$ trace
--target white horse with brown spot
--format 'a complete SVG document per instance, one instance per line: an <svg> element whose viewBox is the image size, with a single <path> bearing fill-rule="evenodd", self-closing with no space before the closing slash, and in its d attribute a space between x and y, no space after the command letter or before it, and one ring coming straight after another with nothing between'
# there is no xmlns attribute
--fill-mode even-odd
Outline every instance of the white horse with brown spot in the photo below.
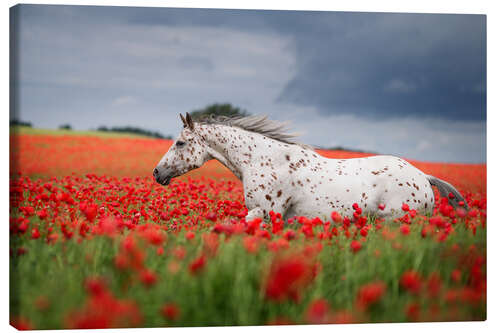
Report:
<svg viewBox="0 0 500 333"><path fill-rule="evenodd" d="M331 159L323 157L309 147L292 141L295 135L284 132L284 124L272 121L263 116L232 118L218 117L194 122L188 113L185 118L181 115L184 127L176 141L154 169L154 176L157 182L163 185L168 185L171 179L202 166L207 160L216 159L230 169L243 182L246 204L248 211L247 220L267 217L271 211L282 214L285 219L296 216L328 218L333 210L348 216L353 216L353 204L357 203L364 212L384 217L398 217L404 215L401 205L406 204L411 208L424 213L432 212L435 202L434 194L431 185L436 185L442 196L453 193L454 199L449 201L456 207L459 201L465 201L458 191L451 185L432 176L427 175L404 160L393 156L378 156L348 159ZM386 206L384 210L378 209L381 204Z"/></svg>

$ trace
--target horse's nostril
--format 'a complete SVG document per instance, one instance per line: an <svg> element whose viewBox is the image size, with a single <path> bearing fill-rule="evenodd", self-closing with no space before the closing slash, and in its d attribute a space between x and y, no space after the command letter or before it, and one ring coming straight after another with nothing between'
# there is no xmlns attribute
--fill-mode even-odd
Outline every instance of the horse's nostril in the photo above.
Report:
<svg viewBox="0 0 500 333"><path fill-rule="evenodd" d="M153 175L156 176L157 176L159 172L157 168L155 168L153 172Z"/></svg>

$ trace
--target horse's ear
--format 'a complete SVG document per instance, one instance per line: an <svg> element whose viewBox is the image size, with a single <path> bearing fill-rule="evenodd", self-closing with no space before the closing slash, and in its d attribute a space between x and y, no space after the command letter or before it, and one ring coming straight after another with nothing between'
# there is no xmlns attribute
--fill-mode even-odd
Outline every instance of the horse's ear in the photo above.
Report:
<svg viewBox="0 0 500 333"><path fill-rule="evenodd" d="M189 113L186 113L186 120L187 126L191 129L189 130L194 130L194 124L192 119Z"/></svg>
<svg viewBox="0 0 500 333"><path fill-rule="evenodd" d="M188 127L187 121L186 120L182 114L179 114L181 119L183 123L183 127L185 128Z"/></svg>

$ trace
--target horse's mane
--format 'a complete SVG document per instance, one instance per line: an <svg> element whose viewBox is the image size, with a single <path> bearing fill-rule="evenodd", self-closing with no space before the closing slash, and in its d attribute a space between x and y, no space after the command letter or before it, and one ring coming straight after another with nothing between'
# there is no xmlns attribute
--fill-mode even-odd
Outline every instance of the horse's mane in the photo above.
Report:
<svg viewBox="0 0 500 333"><path fill-rule="evenodd" d="M234 116L230 117L224 116L217 116L211 115L209 116L205 116L195 120L196 123L205 124L217 124L237 127L247 131L261 134L267 137L284 143L301 146L306 149L313 150L311 146L299 143L293 140L301 134L297 133L289 133L289 122L281 122L268 119L268 117L264 115L246 116Z"/></svg>

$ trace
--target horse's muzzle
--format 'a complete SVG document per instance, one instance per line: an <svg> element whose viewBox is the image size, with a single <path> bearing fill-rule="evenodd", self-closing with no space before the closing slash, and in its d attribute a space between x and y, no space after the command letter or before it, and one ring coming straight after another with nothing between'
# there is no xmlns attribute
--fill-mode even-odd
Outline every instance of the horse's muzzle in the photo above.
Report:
<svg viewBox="0 0 500 333"><path fill-rule="evenodd" d="M161 175L157 168L155 168L153 172L153 176L154 176L157 183L164 186L169 185L170 182L172 178L170 175L164 176Z"/></svg>
<svg viewBox="0 0 500 333"><path fill-rule="evenodd" d="M172 178L171 176L167 176L165 179L160 182L159 183L164 186L170 185L169 184Z"/></svg>

